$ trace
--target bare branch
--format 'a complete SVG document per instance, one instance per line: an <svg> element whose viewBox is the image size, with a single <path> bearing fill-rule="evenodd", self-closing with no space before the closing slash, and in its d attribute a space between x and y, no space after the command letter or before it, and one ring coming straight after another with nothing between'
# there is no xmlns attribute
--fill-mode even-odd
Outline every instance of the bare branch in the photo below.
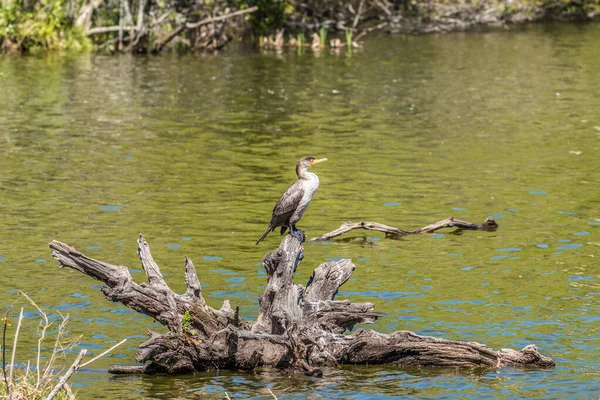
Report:
<svg viewBox="0 0 600 400"><path fill-rule="evenodd" d="M378 231L395 236L404 236L414 234L430 233L440 229L449 227L462 229L492 231L498 229L498 225L493 218L488 218L481 224L476 224L456 219L453 216L446 219L419 229L407 231L394 227L374 222L363 221L357 222L345 222L337 229L317 237L310 239L310 241L317 241L328 240L341 235L355 229L362 229Z"/></svg>

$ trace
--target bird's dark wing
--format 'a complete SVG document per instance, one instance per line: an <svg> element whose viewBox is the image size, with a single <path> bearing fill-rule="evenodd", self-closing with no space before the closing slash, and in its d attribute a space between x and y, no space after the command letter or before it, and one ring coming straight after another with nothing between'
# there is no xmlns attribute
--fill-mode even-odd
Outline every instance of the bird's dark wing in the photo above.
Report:
<svg viewBox="0 0 600 400"><path fill-rule="evenodd" d="M270 225L274 227L283 225L288 223L295 210L296 210L304 194L304 189L300 180L290 186L281 197L274 208L271 223Z"/></svg>

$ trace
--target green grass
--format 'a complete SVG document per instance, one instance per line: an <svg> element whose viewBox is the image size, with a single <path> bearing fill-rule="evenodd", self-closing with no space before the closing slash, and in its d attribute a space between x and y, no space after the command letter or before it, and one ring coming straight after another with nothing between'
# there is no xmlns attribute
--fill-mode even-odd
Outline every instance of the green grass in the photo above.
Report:
<svg viewBox="0 0 600 400"><path fill-rule="evenodd" d="M322 48L326 47L327 33L327 29L323 27L322 27L319 29L319 33L320 45Z"/></svg>

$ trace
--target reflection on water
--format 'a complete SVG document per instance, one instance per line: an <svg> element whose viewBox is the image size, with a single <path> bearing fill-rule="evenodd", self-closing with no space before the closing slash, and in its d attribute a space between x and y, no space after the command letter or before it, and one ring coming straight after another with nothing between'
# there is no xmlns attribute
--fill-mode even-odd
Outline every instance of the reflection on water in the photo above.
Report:
<svg viewBox="0 0 600 400"><path fill-rule="evenodd" d="M353 54L262 55L234 49L218 56L0 58L0 201L4 238L0 247L1 305L22 305L13 289L21 289L53 313L70 314L70 336L83 335L82 346L95 355L127 336L130 341L74 378L81 397L139 398L212 397L264 398L269 387L281 398L376 398L380 396L545 398L597 396L599 362L592 355L600 343L597 331L599 288L594 266L599 253L598 175L600 56L591 50L600 38L598 25L539 25L509 31L420 37L383 37L369 40L363 51ZM442 232L393 240L375 232L354 231L333 241L306 243L306 255L295 276L304 285L316 265L329 259L352 258L358 267L338 297L371 302L383 316L372 328L383 331L406 330L453 339L483 342L495 348L520 348L532 342L559 363L551 371L493 371L399 370L395 368L350 366L326 372L326 378L285 377L266 371L257 374L218 371L182 377L112 377L106 372L109 364L134 364L135 350L147 328L161 331L160 325L117 304L105 302L97 282L73 271L58 269L45 244L54 239L65 241L92 257L130 267L135 279L144 280L136 255L136 237L142 232L173 290L184 291L183 268L186 254L196 263L208 303L216 307L229 298L245 318L256 318L258 296L266 286L261 257L279 244L275 233L255 247L281 192L295 179L294 163L307 154L330 159L316 170L322 185L299 226L312 237L334 229L346 220L371 220L411 230L451 216L477 223L492 215L500 225L498 232ZM35 329L37 315L31 314L25 328Z"/></svg>

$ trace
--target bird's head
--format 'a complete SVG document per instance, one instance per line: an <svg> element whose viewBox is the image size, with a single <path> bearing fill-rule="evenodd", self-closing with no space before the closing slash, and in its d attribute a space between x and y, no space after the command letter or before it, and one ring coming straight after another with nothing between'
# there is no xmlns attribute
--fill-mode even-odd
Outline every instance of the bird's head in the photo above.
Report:
<svg viewBox="0 0 600 400"><path fill-rule="evenodd" d="M299 160L296 166L296 171L298 175L299 176L300 176L300 172L304 170L304 171L310 167L324 161L327 161L327 158L316 159L313 157L308 156L310 157L305 157Z"/></svg>
<svg viewBox="0 0 600 400"><path fill-rule="evenodd" d="M316 159L313 157L308 156L310 157L305 157L299 160L296 166L302 168L300 169L305 169L324 161L327 161L327 158Z"/></svg>

